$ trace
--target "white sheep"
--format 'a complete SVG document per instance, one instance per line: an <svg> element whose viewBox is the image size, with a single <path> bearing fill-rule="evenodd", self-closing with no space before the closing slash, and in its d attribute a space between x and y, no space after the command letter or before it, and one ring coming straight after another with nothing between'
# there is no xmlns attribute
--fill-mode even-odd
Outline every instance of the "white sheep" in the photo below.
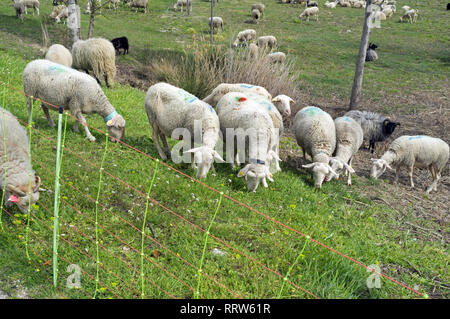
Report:
<svg viewBox="0 0 450 319"><path fill-rule="evenodd" d="M246 44L251 41L255 39L256 39L256 31L252 29L247 29L238 33L237 37L235 40L233 44L233 47L237 47L238 45L238 44L242 43Z"/></svg>
<svg viewBox="0 0 450 319"><path fill-rule="evenodd" d="M267 55L267 56L270 62L270 63L274 64L279 63L283 63L286 59L286 54L282 52L274 52Z"/></svg>
<svg viewBox="0 0 450 319"><path fill-rule="evenodd" d="M36 12L38 16L39 14L39 8L40 4L38 0L23 0L23 2L25 6L25 14L27 14L27 8L33 8L33 16Z"/></svg>
<svg viewBox="0 0 450 319"><path fill-rule="evenodd" d="M417 21L418 13L419 11L416 9L408 9L410 10L406 11L404 15L400 17L400 22L403 22L406 18L410 23L414 23Z"/></svg>
<svg viewBox="0 0 450 319"><path fill-rule="evenodd" d="M224 28L224 23L222 18L220 17L215 16L212 20L213 30L216 29L221 29L223 32ZM211 17L209 17L208 20L208 26L211 27Z"/></svg>
<svg viewBox="0 0 450 319"><path fill-rule="evenodd" d="M188 2L190 2L192 6L192 1L190 0L177 0L177 1L173 7L175 11L180 7L180 11L183 12L183 7L186 7L187 9Z"/></svg>
<svg viewBox="0 0 450 319"><path fill-rule="evenodd" d="M345 173L348 174L347 184L351 186L351 174L355 172L351 166L353 157L357 153L363 142L363 131L359 123L347 116L339 117L334 120L336 132L336 147L334 157L330 158L331 168L338 174L345 169Z"/></svg>
<svg viewBox="0 0 450 319"><path fill-rule="evenodd" d="M407 167L409 172L410 185L414 189L413 172L415 166L421 168L428 168L433 178L432 182L427 188L426 193L430 193L433 190L437 191L437 183L441 177L441 173L448 161L449 157L449 145L441 139L422 135L416 136L402 136L393 141L388 149L380 159L372 159L373 163L369 177L376 179L382 175L387 168L394 170L396 175L395 182L398 182L398 172L401 167Z"/></svg>
<svg viewBox="0 0 450 319"><path fill-rule="evenodd" d="M252 19L253 19L253 23L257 24L259 19L260 19L261 15L261 13L258 9L254 9L251 11Z"/></svg>
<svg viewBox="0 0 450 319"><path fill-rule="evenodd" d="M97 113L102 116L112 139L122 140L125 129L125 121L123 117L117 113L94 78L86 74L59 64L46 60L35 60L28 63L23 72L23 83L24 91L27 96L27 101L29 120L31 120L31 97L42 99L42 108L47 118L49 125L53 127L55 124L48 111L48 108L56 109L54 106L68 108L77 120L74 124L73 130L78 132L78 121L83 125L87 139L93 142L95 138L90 132L83 114Z"/></svg>
<svg viewBox="0 0 450 319"><path fill-rule="evenodd" d="M18 18L23 22L25 10L25 5L23 1L21 0L14 0L14 7L16 14L17 18Z"/></svg>
<svg viewBox="0 0 450 319"><path fill-rule="evenodd" d="M385 21L386 19L386 15L381 11L376 11L374 15L374 19L378 21Z"/></svg>
<svg viewBox="0 0 450 319"><path fill-rule="evenodd" d="M336 2L332 2L326 1L324 4L325 7L330 8L336 8L337 3Z"/></svg>
<svg viewBox="0 0 450 319"><path fill-rule="evenodd" d="M405 13L412 8L409 7L411 6L408 6L406 5L402 7L402 11L403 9Z"/></svg>
<svg viewBox="0 0 450 319"><path fill-rule="evenodd" d="M391 17L394 13L393 9L390 7L384 7L382 11L386 17L387 18Z"/></svg>
<svg viewBox="0 0 450 319"><path fill-rule="evenodd" d="M298 16L299 19L303 19L303 17L306 17L306 21L309 21L310 16L314 16L316 17L316 21L318 21L319 8L317 7L310 7L306 9Z"/></svg>
<svg viewBox="0 0 450 319"><path fill-rule="evenodd" d="M257 58L259 53L259 49L257 45L255 43L251 43L248 47L249 52L249 56L252 60L253 59Z"/></svg>
<svg viewBox="0 0 450 319"><path fill-rule="evenodd" d="M336 135L334 122L330 115L319 108L311 105L300 110L295 117L293 127L298 145L302 148L304 160L308 153L312 158L312 163L301 166L312 170L316 188L320 188L324 180L328 181L334 177L338 178L338 175L329 165L330 158L335 150L336 142Z"/></svg>
<svg viewBox="0 0 450 319"><path fill-rule="evenodd" d="M291 108L290 104L295 102L293 99L286 95L281 94L283 95L278 95L272 99L272 101L282 116L287 117L291 115Z"/></svg>
<svg viewBox="0 0 450 319"><path fill-rule="evenodd" d="M219 138L219 133L220 129L218 116L212 107L191 94L182 89L163 82L150 86L147 92L145 100L145 107L149 122L152 128L152 137L161 158L165 161L170 153L169 147L167 143L166 136L172 137L174 130L182 128L187 130L191 136L190 142L194 143L195 130L201 130L201 139L202 146L191 149L185 152L191 153L192 162L191 163L193 168L197 169L196 178L205 178L213 164L215 159L222 163L224 161L214 148ZM164 151L159 142L159 137L164 145ZM201 124L201 127L196 127L197 123ZM195 163L199 164L198 168Z"/></svg>
<svg viewBox="0 0 450 319"><path fill-rule="evenodd" d="M258 47L261 48L265 48L263 49L270 48L271 50L277 45L277 41L276 37L270 35L268 36L264 36L258 37L257 42Z"/></svg>
<svg viewBox="0 0 450 319"><path fill-rule="evenodd" d="M261 13L261 17L264 17L265 5L261 3L256 3L258 4L253 4L251 7L251 11L255 10L255 9L259 11Z"/></svg>
<svg viewBox="0 0 450 319"><path fill-rule="evenodd" d="M56 18L61 12L62 11L68 8L64 5L59 5L54 7L53 8L53 9L49 16L51 19L55 20Z"/></svg>
<svg viewBox="0 0 450 319"><path fill-rule="evenodd" d="M138 8L143 8L145 15L148 11L148 0L130 0L127 4L128 7L132 8L136 8L136 12L140 9Z"/></svg>
<svg viewBox="0 0 450 319"><path fill-rule="evenodd" d="M112 43L108 40L101 38L92 38L85 40L79 40L74 43L72 47L73 68L83 70L87 73L91 69L99 84L101 79L104 78L108 87L114 83L116 71L115 58L115 49Z"/></svg>
<svg viewBox="0 0 450 319"><path fill-rule="evenodd" d="M68 67L71 67L72 63L72 56L70 51L62 45L60 44L52 44L54 45L50 46L45 56L45 59L52 61L56 63L64 65Z"/></svg>
<svg viewBox="0 0 450 319"><path fill-rule="evenodd" d="M247 190L255 192L259 184L262 183L264 187L268 187L266 178L273 182L272 176L269 170L271 157L269 153L273 148L272 144L277 142L272 121L267 112L260 107L257 102L244 93L238 92L230 92L223 96L217 105L217 112L220 122L220 127L227 151L235 151L231 159L234 166L234 159L238 160L238 152L242 154L247 154L245 162L249 162L246 166L238 172L238 177L244 177L247 183ZM230 158L230 154L228 152L226 157ZM233 149L230 149L232 144Z"/></svg>
<svg viewBox="0 0 450 319"><path fill-rule="evenodd" d="M65 22L68 18L68 9L67 7L63 9L62 9L55 18L56 23L58 23L62 20L60 19L65 19L64 23L65 25Z"/></svg>
<svg viewBox="0 0 450 319"><path fill-rule="evenodd" d="M254 93L261 95L270 101L272 98L271 94L263 87L245 83L238 83L234 84L228 83L221 83L206 97L202 100L205 102L215 107L221 98L226 94L230 92Z"/></svg>
<svg viewBox="0 0 450 319"><path fill-rule="evenodd" d="M39 187L41 182L40 177L36 175L32 168L29 157L28 149L29 141L25 128L21 126L17 118L8 111L0 107L0 138L2 142L0 144L0 184L1 188L4 192L6 206L11 206L14 202L23 213L27 213L29 208L29 204L33 205L39 198Z"/></svg>

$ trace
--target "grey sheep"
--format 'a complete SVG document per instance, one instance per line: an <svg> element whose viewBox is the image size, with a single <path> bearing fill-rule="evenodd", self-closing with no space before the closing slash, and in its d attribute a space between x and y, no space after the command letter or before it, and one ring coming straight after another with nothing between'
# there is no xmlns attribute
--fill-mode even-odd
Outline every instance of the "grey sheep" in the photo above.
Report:
<svg viewBox="0 0 450 319"><path fill-rule="evenodd" d="M17 17L23 22L25 10L25 6L22 0L14 0L14 7L16 14Z"/></svg>
<svg viewBox="0 0 450 319"><path fill-rule="evenodd" d="M265 17L264 16L265 5L261 3L256 3L258 4L253 4L251 7L251 11L253 11L255 9L259 11L261 13L261 17Z"/></svg>

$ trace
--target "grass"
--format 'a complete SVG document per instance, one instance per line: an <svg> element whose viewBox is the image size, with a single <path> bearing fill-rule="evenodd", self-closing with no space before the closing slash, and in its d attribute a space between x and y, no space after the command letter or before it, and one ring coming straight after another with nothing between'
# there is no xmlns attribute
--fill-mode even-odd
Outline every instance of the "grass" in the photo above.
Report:
<svg viewBox="0 0 450 319"><path fill-rule="evenodd" d="M201 296L207 298L312 298L299 287L321 298L415 298L419 296L383 278L380 289L367 289L366 281L370 274L366 269L304 238L298 231L366 265L378 264L383 273L430 296L435 289L446 298L446 266L448 259L445 243L428 233L411 232L406 223L416 224L426 229L436 229L432 220L416 220L410 210L397 211L377 204L361 194L374 183L383 188L383 181L374 182L356 177L350 189L338 181L327 182L321 191L314 191L311 175L285 165L268 189L259 188L256 194L247 192L245 184L228 165L216 165L216 176L209 175L206 184L264 213L268 218L224 198L210 230L211 237L207 240L200 285L198 272L205 242L205 234L215 211L219 195L160 164L150 196L170 210L165 210L154 202L150 202L147 219L157 234L157 244L150 228L146 227L144 250L145 297L150 298L193 298L199 283ZM56 139L56 130L48 126L42 112L36 104L33 115L36 123L32 138L33 167L41 177L45 189L32 213L29 234L30 264L24 254L25 225L27 218L15 208L8 209L1 215L5 231L0 233L0 288L14 296L14 281L19 278L31 298L89 298L95 293L95 203L80 192L95 198L99 179L99 169L79 158L76 154L99 166L105 147L104 135L91 130L98 142L90 143L82 135L72 132L69 120L65 146L74 152L65 151L62 170L59 280L56 290L51 287L53 185L56 150L55 143L42 135ZM299 81L308 94L328 97L349 95L360 28L361 11L356 9L323 10L319 23L294 20L299 10L267 1L267 17L258 25L244 25L243 3L250 7L250 2L230 1L217 5L226 24L225 36L216 42L226 45L233 34L247 27L254 27L258 32L278 36L281 51L291 51L301 72ZM107 174L103 174L98 220L100 270L98 298L140 298L140 255L142 222L146 204L145 196L153 173L155 162L117 143L109 144L104 169L135 188L128 187ZM386 21L386 29L374 30L371 40L387 50L380 64L368 65L365 75L365 95L376 99L395 90L441 89L447 85L448 62L443 60L449 44L443 31L445 18L437 8L444 1L435 1L429 9L423 8L424 17L415 25L400 24L393 20ZM154 1L147 16L121 8L116 15L105 9L106 14L97 18L94 34L110 38L122 35L116 33L118 20L131 43L130 56L118 56L118 62L133 65L149 62L167 53L177 56L193 36L184 30L193 28L196 36L207 35L208 2L195 2L191 18L169 10L169 1ZM13 15L12 7L3 3L0 7L0 80L20 90L22 71L28 61L40 55L31 45L41 42L39 18L27 15L22 25ZM126 85L118 85L111 89L104 88L107 97L128 121L125 142L158 159L143 105L145 92ZM5 107L23 121L27 120L24 96L1 86L0 101L5 97ZM68 289L66 283L70 263L81 267L81 289ZM65 39L63 26L48 25L51 39ZM89 124L100 129L105 129L100 116L86 116ZM299 157L294 141L286 137L282 142L282 148L294 150ZM173 166L191 177L195 174L187 164ZM42 15L50 13L50 4L40 6ZM82 30L85 35L87 16L82 15ZM224 256L212 254L214 247L225 252ZM283 286L283 278L289 270L289 282ZM416 63L408 62L413 55Z"/></svg>

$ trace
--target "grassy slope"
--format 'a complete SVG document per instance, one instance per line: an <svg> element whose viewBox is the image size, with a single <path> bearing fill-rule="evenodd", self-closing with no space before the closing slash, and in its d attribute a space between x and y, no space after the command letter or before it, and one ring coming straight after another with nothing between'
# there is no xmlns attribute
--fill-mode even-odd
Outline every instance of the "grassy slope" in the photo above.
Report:
<svg viewBox="0 0 450 319"><path fill-rule="evenodd" d="M355 177L354 187L348 189L337 182L327 183L321 192L312 191L311 177L300 171L285 170L276 176L269 189L260 188L256 194L247 193L243 183L227 165L217 165L217 177L209 176L206 183L281 222L368 265L378 263L386 274L420 290L430 292L433 277L445 281L446 250L442 244L428 235L417 236L398 229L406 222L415 222L409 211L395 212L385 207L377 206L357 193L371 182ZM240 251L235 251L212 239L208 242L203 270L242 297L277 297L282 284L282 279L245 257L249 255L284 276L298 257L289 277L291 281L322 298L361 298L414 297L407 290L382 279L382 289L368 290L366 286L367 273L365 269L313 243L308 243L300 256L305 240L297 234L225 199L210 232ZM107 206L100 209L99 223L107 229L100 231L100 243L110 251L101 249L100 259L106 268L101 268L100 279L102 290L99 297L137 297L139 292L109 273L108 269L135 287L139 287L139 254L127 248L124 242L140 250L140 234L122 219L141 229L146 199L105 175L100 201ZM353 54L348 41L358 41L358 10L345 11L338 9L335 13L354 20L354 33L340 35L308 32L314 22L298 24L292 18L279 25L269 24L271 13L267 12L267 21L255 27L258 31L269 30L280 38L281 30L293 32L286 40L296 51L306 80L316 88L315 94L322 94L320 88L336 89L336 94L346 94L349 84L342 81L353 73ZM0 279L31 278L24 283L32 297L56 297L58 293L49 289L50 265L40 265L51 259L51 251L34 234L51 246L51 214L44 209L52 209L53 195L44 191L33 215L41 221L31 221L30 251L38 252L41 256L32 255L32 264L27 266L23 251L14 246L25 239L24 229L18 221L27 219L15 210L3 214L2 219L6 232L0 234ZM161 208L150 206L148 218L158 234L159 240L168 250L147 239L145 243L147 257L195 289L197 283L197 272L177 256L198 267L204 241L204 233ZM93 280L88 279L95 273L95 262L84 254L95 257L95 246L89 236L95 238L95 228L93 222L64 204L62 208L61 249L60 274L58 288L65 297L86 297L84 291L92 295L94 290ZM190 36L181 31L191 26L199 32L208 3L200 3L194 7L194 16L190 18L172 19L173 12L169 11L167 20L156 20L168 5L158 1L154 10L146 17L121 10L115 19L111 14L97 20L96 35L117 36L110 28L124 15L134 17L132 25L139 25L139 31L124 32L135 44L139 38L143 45L133 48L137 55L122 58L131 63L133 59L144 60L146 53L165 49L166 44L180 50L182 44L171 40L186 41ZM218 195L161 167L151 196L196 225L206 229L214 211ZM15 40L7 37L9 32L20 36L26 43L40 41L39 19L27 17L23 26L10 17L11 8L1 7L0 79L21 89L21 73L27 61L36 57L37 52L15 44ZM125 86L105 90L109 99L128 120L126 142L157 158L157 153L150 138L150 131L143 107L144 92ZM91 218L94 214L94 204L69 186L75 186L94 197L97 189L98 171L66 151L63 167L64 184L62 191L65 200ZM153 170L153 162L117 144L110 145L105 169L143 192L147 189ZM33 131L33 167L40 175L46 188L52 188L54 177L46 168L54 168L55 145ZM93 132L99 141L92 143L68 129L66 146L99 165L105 144L101 135ZM144 271L150 280L176 297L193 297L192 291L147 260ZM423 53L421 67L435 72L437 78L417 70L423 80L418 85L429 82L438 90L444 73L437 59L424 59L432 52L439 57L445 46L429 36L430 51ZM65 289L67 263L78 263L83 270L82 292ZM6 108L23 120L27 119L23 96L5 90ZM204 276L201 281L201 293L204 297L217 298L234 297L228 291ZM305 63L306 58L329 63L330 48L342 50L341 59L326 75L320 76L318 63ZM54 138L56 131L48 127L41 111L35 110L36 129ZM399 73L386 65L382 69L385 80L382 90L390 91L389 81L395 82ZM302 298L308 296L288 283L280 295L286 298ZM220 2L224 9L234 8L236 15L226 12L236 22L245 19L235 2ZM155 298L168 296L148 281L146 285L146 295ZM88 116L88 124L103 129L102 119L95 116ZM280 9L278 19L290 7L266 3L268 8ZM211 253L214 247L228 252L224 258ZM178 31L173 33L153 32L175 26ZM194 174L186 165L175 166L188 174ZM293 141L285 140L282 147L293 147ZM420 221L423 227L433 227L432 222ZM405 47L427 44L404 42ZM111 253L133 266L128 266L116 258L111 258ZM43 6L41 12L48 13L51 6ZM151 44L151 51L146 50L145 41ZM280 41L282 50L290 46ZM148 20L166 23L143 23ZM307 47L314 55L302 51ZM121 243L108 231L121 238ZM323 41L313 41L319 35ZM345 29L336 25L336 30Z"/></svg>

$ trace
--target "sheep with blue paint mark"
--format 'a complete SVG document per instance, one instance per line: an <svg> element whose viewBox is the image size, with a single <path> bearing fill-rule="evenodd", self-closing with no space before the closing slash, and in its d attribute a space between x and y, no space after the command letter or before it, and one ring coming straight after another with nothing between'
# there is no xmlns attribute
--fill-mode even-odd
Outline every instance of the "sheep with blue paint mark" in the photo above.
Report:
<svg viewBox="0 0 450 319"><path fill-rule="evenodd" d="M221 98L226 94L230 92L252 93L260 95L266 98L270 101L272 98L271 94L263 87L255 85L244 83L238 83L234 84L228 83L222 83L215 88L208 96L203 99L203 101L215 107Z"/></svg>
<svg viewBox="0 0 450 319"><path fill-rule="evenodd" d="M170 150L166 140L166 136L172 137L175 130L182 128L189 132L191 139L192 146L194 142L201 142L201 146L185 151L191 154L191 163L193 168L197 170L197 178L205 178L212 166L215 160L223 162L222 158L214 149L219 137L220 126L218 117L212 106L200 100L196 97L182 89L164 82L160 82L150 87L147 92L145 100L145 107L149 122L152 128L152 137L161 158L165 161L170 154ZM193 141L196 136L196 130L200 129L197 125L201 125L201 137L201 141ZM164 150L160 147L159 138L163 142ZM199 164L198 168L195 163Z"/></svg>
<svg viewBox="0 0 450 319"><path fill-rule="evenodd" d="M427 168L431 173L433 180L425 192L429 193L433 190L437 191L437 183L441 177L441 173L448 161L450 152L448 144L441 139L423 135L416 136L402 136L394 140L387 151L383 155L380 159L371 159L373 163L370 174L370 178L379 178L385 171L387 167L395 172L395 182L398 182L398 172L401 167L407 167L408 169L411 188L414 188L413 175L414 167Z"/></svg>

